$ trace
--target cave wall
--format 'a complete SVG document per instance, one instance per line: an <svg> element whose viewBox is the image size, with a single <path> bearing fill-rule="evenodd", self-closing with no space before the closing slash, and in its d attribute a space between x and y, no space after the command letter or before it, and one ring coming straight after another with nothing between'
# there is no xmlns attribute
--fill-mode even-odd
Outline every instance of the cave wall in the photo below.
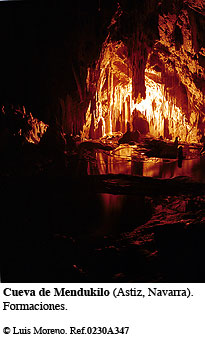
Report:
<svg viewBox="0 0 205 352"><path fill-rule="evenodd" d="M95 66L89 68L87 79L87 96L91 96L84 127L84 137L97 138L105 133L109 133L119 130L125 132L127 122L133 122L134 111L139 111L149 123L150 133L158 137L162 134L165 138L174 139L179 136L181 140L191 142L198 142L204 134L204 79L205 75L204 66L205 53L204 34L204 17L202 1L165 1L147 1L134 4L126 1L121 1L108 29L108 35L105 41Z"/></svg>
<svg viewBox="0 0 205 352"><path fill-rule="evenodd" d="M139 1L121 0L110 2L109 0L97 1L89 0L85 2L78 0L74 3L53 0L48 4L43 1L1 2L0 21L1 52L0 63L0 74L1 78L0 95L1 106L7 103L20 104L48 125L60 125L64 132L74 134L82 133L88 138L95 138L105 133L126 130L126 123L139 116L149 121L150 133L156 135L161 134L168 138L174 138L180 128L180 135L183 140L194 141L199 140L204 133L204 67L205 63L204 22L204 0L149 0Z"/></svg>
<svg viewBox="0 0 205 352"><path fill-rule="evenodd" d="M73 2L54 0L25 0L21 1L0 1L0 38L1 44L0 67L0 105L18 105L25 106L27 111L30 111L41 120L50 125L61 125L66 132L78 133L82 128L87 107L86 82L87 68L94 63L99 54L101 46L106 36L106 30L114 10L114 4L108 0L103 0L99 9L99 2L94 0L81 1L77 0Z"/></svg>

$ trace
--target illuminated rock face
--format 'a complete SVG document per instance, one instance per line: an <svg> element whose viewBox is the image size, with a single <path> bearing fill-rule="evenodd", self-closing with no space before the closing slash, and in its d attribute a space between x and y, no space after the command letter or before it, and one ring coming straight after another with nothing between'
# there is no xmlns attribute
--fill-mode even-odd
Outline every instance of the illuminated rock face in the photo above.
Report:
<svg viewBox="0 0 205 352"><path fill-rule="evenodd" d="M87 78L87 89L91 98L86 115L86 122L83 129L83 136L89 138L98 138L104 135L118 131L125 132L128 126L132 130L138 129L142 133L147 133L149 128L150 134L156 137L162 136L165 138L174 140L177 136L183 141L192 142L198 142L204 133L204 76L205 46L203 41L204 25L204 18L202 14L202 1L188 1L181 2L174 1L171 4L164 0L161 7L151 6L143 8L144 19L134 20L136 14L132 15L132 27L128 34L119 29L122 22L129 21L119 8L112 21L109 34L103 45L100 55L94 68L89 68ZM154 20L155 26L151 36L148 31L152 31L151 27L142 32L145 24L146 15Z"/></svg>
<svg viewBox="0 0 205 352"><path fill-rule="evenodd" d="M94 138L117 131L125 132L127 122L129 122L131 114L130 109L131 104L130 97L132 93L132 86L131 71L129 63L127 49L122 42L118 42L114 43L108 38L103 47L100 58L94 71L88 70L87 88L93 92L93 97L90 103L87 113L87 126L84 127L84 131L89 137Z"/></svg>
<svg viewBox="0 0 205 352"><path fill-rule="evenodd" d="M29 127L26 134L25 135L26 140L30 143L37 144L39 143L42 137L47 130L48 126L48 125L41 121L36 118L34 118L31 112L27 122Z"/></svg>

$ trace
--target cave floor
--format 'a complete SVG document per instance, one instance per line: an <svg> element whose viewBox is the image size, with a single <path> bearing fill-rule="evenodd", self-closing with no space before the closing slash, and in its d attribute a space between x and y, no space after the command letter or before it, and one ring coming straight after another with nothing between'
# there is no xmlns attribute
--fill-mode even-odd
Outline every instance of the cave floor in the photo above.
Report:
<svg viewBox="0 0 205 352"><path fill-rule="evenodd" d="M8 176L1 176L1 193L2 209L1 213L2 233L2 252L1 278L2 282L204 282L205 273L204 238L204 185L204 159L191 155L184 160L185 167L180 167L177 160L149 158L139 160L133 148L120 146L110 157L110 152L98 150L87 152L83 160L83 168L88 172L82 175L79 170L77 175L66 171L56 175L43 172L33 175L24 174Z"/></svg>

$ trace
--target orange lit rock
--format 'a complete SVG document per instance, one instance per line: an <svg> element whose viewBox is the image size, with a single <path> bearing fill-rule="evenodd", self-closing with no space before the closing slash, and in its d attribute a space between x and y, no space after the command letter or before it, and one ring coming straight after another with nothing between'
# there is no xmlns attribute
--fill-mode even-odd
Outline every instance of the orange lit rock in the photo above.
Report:
<svg viewBox="0 0 205 352"><path fill-rule="evenodd" d="M91 99L86 115L86 121L83 131L83 137L98 138L106 134L111 134L117 131L126 132L127 123L130 123L131 129L135 129L133 121L134 111L138 111L147 119L150 134L156 137L162 136L174 140L177 136L181 141L198 142L204 133L204 80L205 74L204 67L205 51L203 43L204 18L202 14L202 1L193 2L188 0L180 3L175 0L171 3L164 0L159 8L154 1L145 6L137 5L136 9L131 8L129 16L121 11L109 28L109 34L104 43L95 68L89 68L87 78L87 86ZM147 23L147 18L154 23L153 28ZM159 36L157 38L156 22ZM131 25L125 22L131 20ZM143 12L138 14L137 10Z"/></svg>
<svg viewBox="0 0 205 352"><path fill-rule="evenodd" d="M38 144L46 131L48 127L48 125L41 121L36 118L33 117L31 113L28 119L28 122L29 128L26 134L25 135L26 140L29 142L34 144Z"/></svg>

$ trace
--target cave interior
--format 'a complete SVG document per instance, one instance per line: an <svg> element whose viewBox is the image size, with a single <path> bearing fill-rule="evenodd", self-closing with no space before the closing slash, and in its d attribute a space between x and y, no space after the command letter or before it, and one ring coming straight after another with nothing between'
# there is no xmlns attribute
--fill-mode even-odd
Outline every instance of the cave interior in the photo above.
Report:
<svg viewBox="0 0 205 352"><path fill-rule="evenodd" d="M205 132L204 82L205 74L205 41L204 0L146 0L142 1L116 0L94 0L69 2L53 0L49 1L21 1L1 2L0 7L1 68L0 103L0 137L2 221L2 249L1 282L205 282L204 248Z"/></svg>

